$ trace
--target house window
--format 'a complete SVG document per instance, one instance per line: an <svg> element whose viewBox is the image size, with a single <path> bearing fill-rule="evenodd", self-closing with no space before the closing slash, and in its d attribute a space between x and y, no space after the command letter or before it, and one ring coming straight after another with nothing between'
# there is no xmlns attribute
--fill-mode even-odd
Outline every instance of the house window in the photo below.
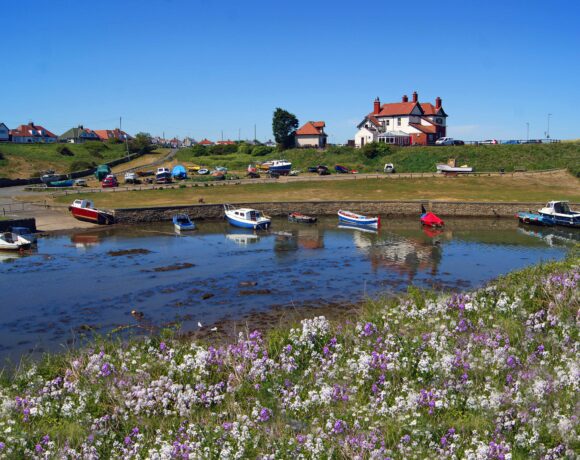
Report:
<svg viewBox="0 0 580 460"><path fill-rule="evenodd" d="M386 126L389 126L390 124L390 120L387 119L385 123L386 123Z"/></svg>
<svg viewBox="0 0 580 460"><path fill-rule="evenodd" d="M397 118L397 126L401 126L401 118Z"/></svg>
<svg viewBox="0 0 580 460"><path fill-rule="evenodd" d="M442 124L442 118L436 118L436 123L438 124Z"/></svg>

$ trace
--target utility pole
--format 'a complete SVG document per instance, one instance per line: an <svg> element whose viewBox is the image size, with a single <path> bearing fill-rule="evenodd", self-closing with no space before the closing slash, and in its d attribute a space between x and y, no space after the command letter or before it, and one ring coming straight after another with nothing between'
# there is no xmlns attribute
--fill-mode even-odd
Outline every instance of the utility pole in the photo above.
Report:
<svg viewBox="0 0 580 460"><path fill-rule="evenodd" d="M526 142L527 141L529 141L529 122L526 122L527 128Z"/></svg>
<svg viewBox="0 0 580 460"><path fill-rule="evenodd" d="M547 129L546 138L549 139L550 139L550 117L553 115L550 113L548 113L547 120Z"/></svg>

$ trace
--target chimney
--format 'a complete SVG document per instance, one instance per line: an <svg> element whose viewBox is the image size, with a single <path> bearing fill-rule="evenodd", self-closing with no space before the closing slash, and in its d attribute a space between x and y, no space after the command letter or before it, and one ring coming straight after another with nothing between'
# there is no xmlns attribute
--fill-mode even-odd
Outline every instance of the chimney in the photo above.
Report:
<svg viewBox="0 0 580 460"><path fill-rule="evenodd" d="M436 100L436 109L440 109L442 105L442 101L440 97L437 97Z"/></svg>
<svg viewBox="0 0 580 460"><path fill-rule="evenodd" d="M408 97L407 95L403 95L402 98L402 102L406 103L407 101L408 103Z"/></svg>
<svg viewBox="0 0 580 460"><path fill-rule="evenodd" d="M413 97L412 101L413 103L417 103L418 101L418 95L416 91L414 91L412 97Z"/></svg>
<svg viewBox="0 0 580 460"><path fill-rule="evenodd" d="M374 108L373 112L374 114L378 114L380 111L380 102L379 97L377 97L374 102Z"/></svg>
<svg viewBox="0 0 580 460"><path fill-rule="evenodd" d="M29 128L30 127L34 127L34 123L32 121L28 123Z"/></svg>

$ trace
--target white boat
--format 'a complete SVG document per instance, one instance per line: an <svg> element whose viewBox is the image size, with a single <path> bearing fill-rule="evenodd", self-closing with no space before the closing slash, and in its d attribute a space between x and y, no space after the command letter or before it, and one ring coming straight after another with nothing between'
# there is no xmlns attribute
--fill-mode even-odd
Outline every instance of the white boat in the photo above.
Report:
<svg viewBox="0 0 580 460"><path fill-rule="evenodd" d="M269 172L273 172L277 173L281 175L288 175L292 168L292 163L286 160L271 160L262 164L262 168L267 166Z"/></svg>
<svg viewBox="0 0 580 460"><path fill-rule="evenodd" d="M203 169L199 169L197 172L198 175L208 175L210 173L209 169L205 168L201 168Z"/></svg>
<svg viewBox="0 0 580 460"><path fill-rule="evenodd" d="M541 215L551 217L556 225L569 226L569 227L580 228L580 212L574 211L570 209L568 201L551 201L546 204L546 206L538 211Z"/></svg>
<svg viewBox="0 0 580 460"><path fill-rule="evenodd" d="M37 235L31 231L28 227L11 227L10 229L12 233L21 236L32 244L36 244L37 242Z"/></svg>
<svg viewBox="0 0 580 460"><path fill-rule="evenodd" d="M57 174L53 171L46 171L46 174L43 174L40 178L40 179L44 184L48 184L48 183L60 180L64 176L60 174Z"/></svg>
<svg viewBox="0 0 580 460"><path fill-rule="evenodd" d="M137 174L134 172L127 172L126 174L125 172L124 179L125 183L137 183L138 179Z"/></svg>
<svg viewBox="0 0 580 460"><path fill-rule="evenodd" d="M370 217L354 213L349 211L339 210L338 213L339 221L343 223L354 225L360 225L369 227L374 228L380 228L380 217Z"/></svg>
<svg viewBox="0 0 580 460"><path fill-rule="evenodd" d="M266 229L270 227L271 223L271 218L263 215L260 211L249 208L236 208L228 204L224 204L224 208L225 216L231 225L242 228L261 229Z"/></svg>
<svg viewBox="0 0 580 460"><path fill-rule="evenodd" d="M163 167L159 167L157 170L156 175L156 183L170 183L172 179L171 178L171 171L167 168Z"/></svg>
<svg viewBox="0 0 580 460"><path fill-rule="evenodd" d="M187 214L178 214L173 217L173 221L174 227L177 232L193 230L197 229L196 228L195 223L191 221L191 220Z"/></svg>
<svg viewBox="0 0 580 460"><path fill-rule="evenodd" d="M31 242L22 236L15 233L9 232L0 233L0 250L16 251L30 248Z"/></svg>
<svg viewBox="0 0 580 460"><path fill-rule="evenodd" d="M438 172L447 173L469 173L473 172L473 167L468 167L470 166L465 165L458 167L451 166L447 164L437 164L436 167Z"/></svg>

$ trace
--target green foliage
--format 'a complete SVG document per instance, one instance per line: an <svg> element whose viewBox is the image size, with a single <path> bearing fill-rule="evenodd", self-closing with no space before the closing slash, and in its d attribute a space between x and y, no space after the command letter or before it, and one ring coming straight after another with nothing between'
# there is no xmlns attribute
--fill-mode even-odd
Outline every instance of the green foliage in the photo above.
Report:
<svg viewBox="0 0 580 460"><path fill-rule="evenodd" d="M71 163L69 167L69 172L74 172L88 169L92 168L96 166L96 163L83 160L76 160Z"/></svg>
<svg viewBox="0 0 580 460"><path fill-rule="evenodd" d="M141 133L136 134L134 138L129 143L129 151L132 153L148 153L155 149L151 142L151 135L148 133L139 132Z"/></svg>
<svg viewBox="0 0 580 460"><path fill-rule="evenodd" d="M242 155L251 155L253 150L254 146L246 143L245 142L241 142L238 146L237 153L241 154Z"/></svg>
<svg viewBox="0 0 580 460"><path fill-rule="evenodd" d="M362 147L361 151L364 156L369 159L373 159L379 156L383 156L391 154L391 147L384 143L368 143Z"/></svg>
<svg viewBox="0 0 580 460"><path fill-rule="evenodd" d="M115 137L113 137L107 140L107 142L108 144L113 145L122 143L123 141Z"/></svg>
<svg viewBox="0 0 580 460"><path fill-rule="evenodd" d="M0 151L0 160L4 160L5 158L5 157L2 151Z"/></svg>
<svg viewBox="0 0 580 460"><path fill-rule="evenodd" d="M66 145L60 144L56 147L56 151L60 154L64 156L74 156L74 154Z"/></svg>
<svg viewBox="0 0 580 460"><path fill-rule="evenodd" d="M208 155L209 151L205 149L207 148L201 145L197 144L190 148L183 151L186 152L190 153L195 157L200 157Z"/></svg>
<svg viewBox="0 0 580 460"><path fill-rule="evenodd" d="M218 144L211 146L207 147L210 154L213 155L225 155L233 153L236 153L238 150L238 145L236 144Z"/></svg>
<svg viewBox="0 0 580 460"><path fill-rule="evenodd" d="M283 148L291 148L294 144L294 135L299 123L295 115L287 111L277 107L273 115L272 127L274 136L277 143Z"/></svg>
<svg viewBox="0 0 580 460"><path fill-rule="evenodd" d="M270 154L275 150L271 147L260 145L258 146L255 146L252 150L252 155L255 156L265 156Z"/></svg>
<svg viewBox="0 0 580 460"><path fill-rule="evenodd" d="M90 141L83 144L84 148L88 151L91 156L95 158L101 159L104 157L103 152L109 149L107 145L99 141Z"/></svg>

